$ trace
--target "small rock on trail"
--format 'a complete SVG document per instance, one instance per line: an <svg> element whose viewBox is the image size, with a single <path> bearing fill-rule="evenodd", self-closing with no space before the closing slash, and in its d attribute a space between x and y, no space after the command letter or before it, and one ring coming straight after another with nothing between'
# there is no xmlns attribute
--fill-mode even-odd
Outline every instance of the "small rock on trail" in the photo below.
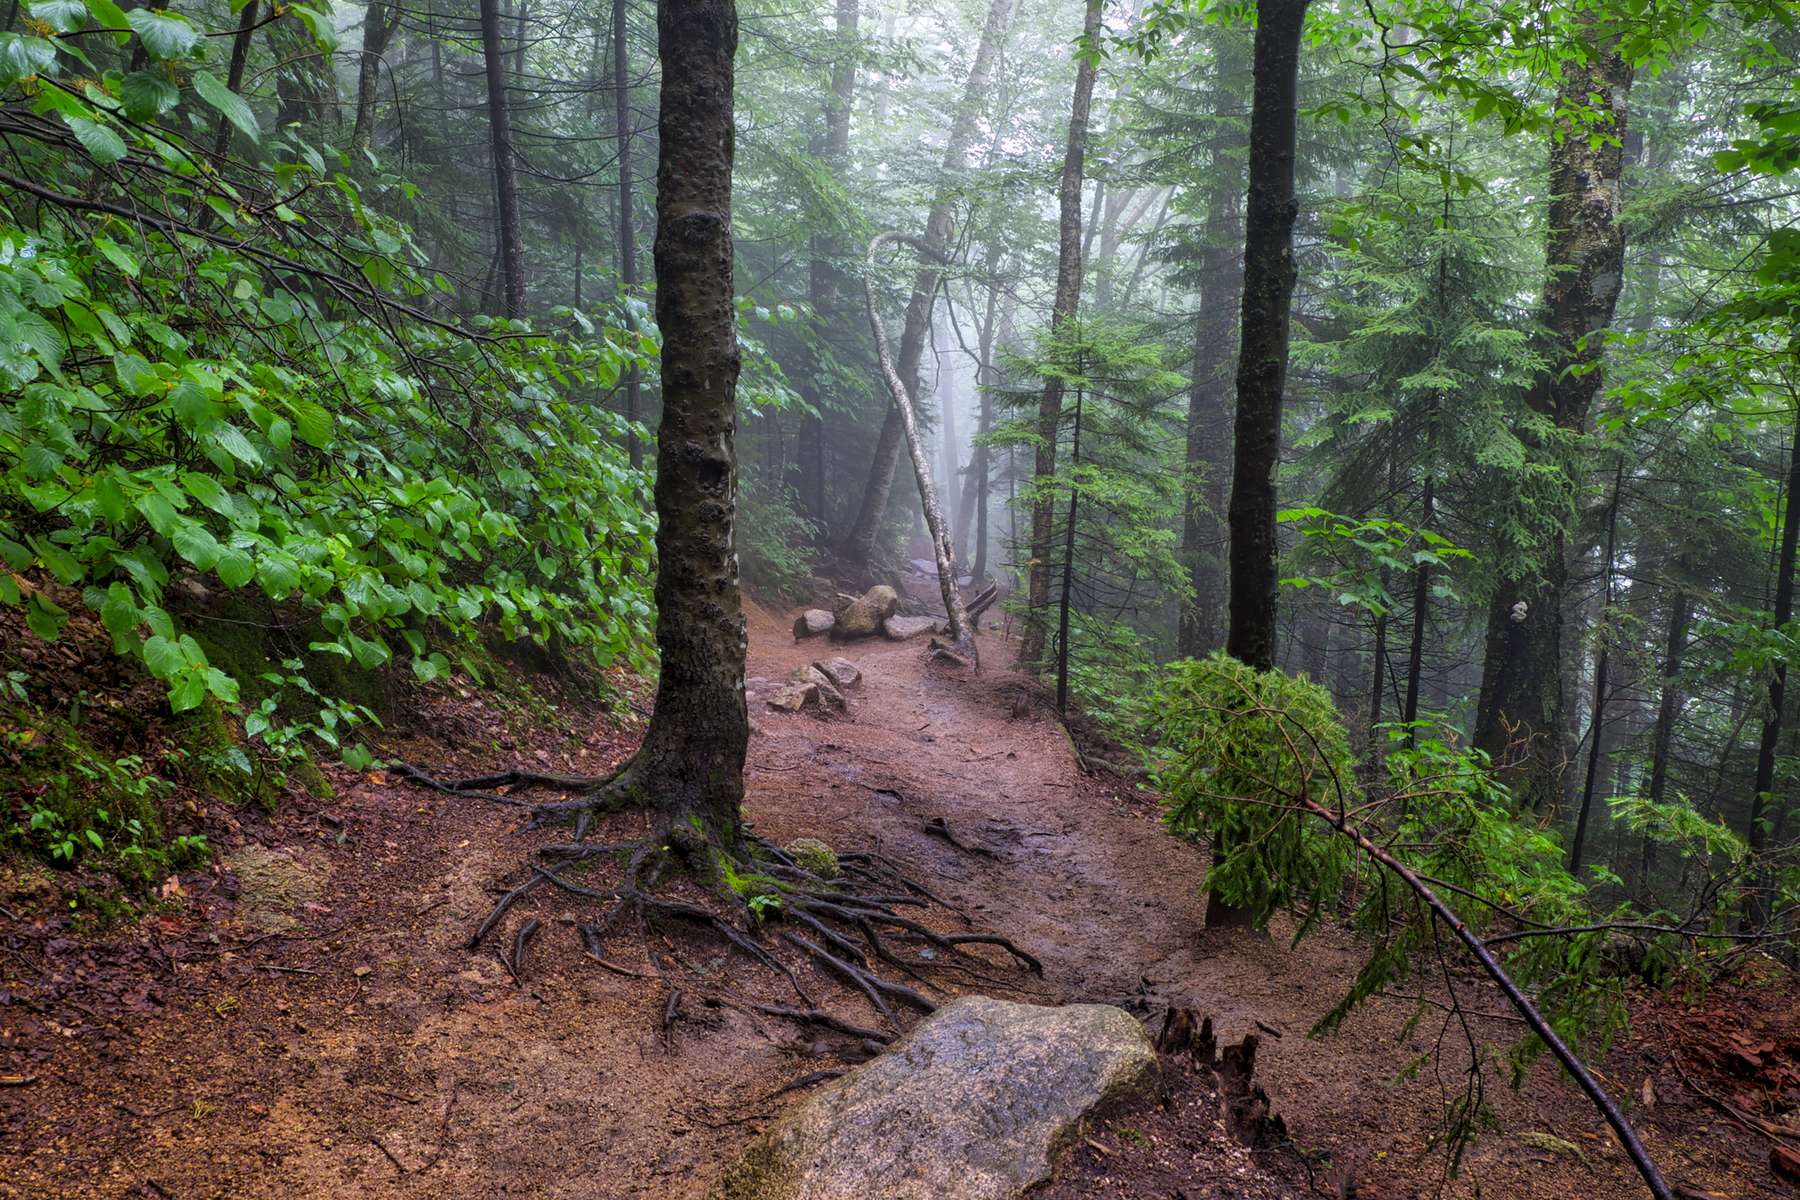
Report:
<svg viewBox="0 0 1800 1200"><path fill-rule="evenodd" d="M808 609L795 619L793 630L794 639L797 641L826 634L832 630L835 624L835 617L830 611L822 609Z"/></svg>
<svg viewBox="0 0 1800 1200"><path fill-rule="evenodd" d="M888 617L882 624L882 633L888 639L894 641L905 641L928 634L945 632L943 623L934 618L919 616L896 616Z"/></svg>
<svg viewBox="0 0 1800 1200"><path fill-rule="evenodd" d="M768 706L781 711L798 712L809 708L819 715L847 713L848 705L833 675L825 669L823 664L814 664L796 669L785 682L777 687L767 698Z"/></svg>
<svg viewBox="0 0 1800 1200"><path fill-rule="evenodd" d="M712 1195L718 1200L1011 1200L1051 1176L1051 1156L1087 1114L1144 1094L1156 1079L1156 1053L1136 1020L1121 1009L1102 1005L1038 1007L971 995L936 1011L883 1054L790 1109L746 1151Z"/></svg>
<svg viewBox="0 0 1800 1200"><path fill-rule="evenodd" d="M822 673L840 689L846 689L857 685L861 682L862 674L858 666L842 656L811 663L812 668Z"/></svg>

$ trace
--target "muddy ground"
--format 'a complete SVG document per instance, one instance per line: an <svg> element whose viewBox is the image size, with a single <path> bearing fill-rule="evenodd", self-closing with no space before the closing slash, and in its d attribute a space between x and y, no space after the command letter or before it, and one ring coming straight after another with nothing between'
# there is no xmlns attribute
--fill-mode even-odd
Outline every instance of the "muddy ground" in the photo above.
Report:
<svg viewBox="0 0 1800 1200"><path fill-rule="evenodd" d="M269 913L232 870L183 877L187 908L92 942L37 919L0 942L0 1051L0 1195L11 1197L701 1197L728 1159L797 1092L781 1092L797 1077L842 1064L841 1045L753 1011L755 1002L789 1002L785 984L703 939L657 934L657 949L692 974L671 1022L668 991L630 936L609 943L610 973L582 957L571 898L539 893L521 904L502 938L471 952L466 940L546 833L519 834L520 809L430 793L378 772L338 775L335 800L292 805L268 823L244 822L227 861L292 875ZM984 633L987 668L977 677L928 667L920 643L863 642L842 650L865 671L846 721L770 712L759 695L826 647L792 641L786 618L752 609L749 818L774 841L803 836L888 856L981 926L1009 936L1044 961L1041 979L1005 965L927 975L943 997L973 989L1035 1002L1118 1002L1152 1022L1171 1003L1213 1014L1223 1040L1261 1032L1261 1079L1295 1146L1253 1159L1219 1135L1207 1081L1182 1073L1169 1102L1095 1127L1067 1152L1053 1197L1290 1196L1334 1193L1348 1170L1360 1196L1633 1197L1645 1194L1596 1116L1546 1067L1513 1094L1498 1071L1488 1087L1503 1126L1478 1142L1452 1180L1434 1143L1445 1105L1462 1091L1468 1049L1435 1017L1405 1032L1413 1001L1378 998L1329 1040L1309 1040L1306 1029L1339 998L1361 960L1353 938L1332 928L1292 949L1280 928L1268 939L1201 934L1203 854L1161 832L1151 799L1077 769L1062 729L1004 667L1007 645ZM1671 1055L1650 1026L1601 1065L1618 1092L1632 1096L1647 1144L1691 1196L1787 1195L1768 1171L1769 1144L1688 1090ZM474 693L437 695L416 716L422 734L388 749L454 774L509 765L593 772L624 759L642 727L641 713L614 719L573 703L528 736L508 734ZM544 921L516 981L498 953L527 917ZM877 1020L863 1002L807 969L806 985L863 1023ZM1515 1028L1494 1019L1480 1033L1500 1044ZM1406 1083L1396 1073L1422 1055L1426 1066ZM1336 1175L1301 1160L1331 1154Z"/></svg>

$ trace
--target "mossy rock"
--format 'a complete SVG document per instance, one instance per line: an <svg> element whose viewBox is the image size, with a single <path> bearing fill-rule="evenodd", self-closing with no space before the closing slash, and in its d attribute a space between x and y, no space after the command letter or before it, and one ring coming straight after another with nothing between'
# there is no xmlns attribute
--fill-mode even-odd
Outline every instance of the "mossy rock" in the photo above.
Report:
<svg viewBox="0 0 1800 1200"><path fill-rule="evenodd" d="M794 840L784 847L784 851L803 869L822 879L831 880L839 877L841 870L836 854L829 845L815 838L803 837Z"/></svg>
<svg viewBox="0 0 1800 1200"><path fill-rule="evenodd" d="M173 734L181 756L173 772L182 783L207 795L237 806L254 802L272 810L280 794L279 774L250 752L237 721L221 703L210 696L197 707L181 715L174 723Z"/></svg>

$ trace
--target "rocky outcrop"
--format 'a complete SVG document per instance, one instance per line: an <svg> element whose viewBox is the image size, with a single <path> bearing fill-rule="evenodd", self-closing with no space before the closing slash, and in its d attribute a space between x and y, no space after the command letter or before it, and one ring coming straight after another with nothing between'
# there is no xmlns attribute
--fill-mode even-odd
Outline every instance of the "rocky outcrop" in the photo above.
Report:
<svg viewBox="0 0 1800 1200"><path fill-rule="evenodd" d="M829 635L835 640L848 640L872 636L880 631L882 623L895 614L899 604L898 592L886 585L878 585L871 588L861 597L856 599L834 614L834 623Z"/></svg>
<svg viewBox="0 0 1800 1200"><path fill-rule="evenodd" d="M1036 1007L972 995L935 1012L887 1051L789 1110L747 1150L712 1194L718 1200L1011 1200L1050 1176L1052 1155L1085 1115L1143 1094L1155 1083L1156 1054L1136 1020L1119 1008L1099 1005Z"/></svg>

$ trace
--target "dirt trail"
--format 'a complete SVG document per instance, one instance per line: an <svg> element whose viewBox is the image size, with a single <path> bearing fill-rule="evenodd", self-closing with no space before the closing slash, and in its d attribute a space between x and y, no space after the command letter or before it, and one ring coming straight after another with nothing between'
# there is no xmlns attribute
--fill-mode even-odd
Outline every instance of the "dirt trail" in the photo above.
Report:
<svg viewBox="0 0 1800 1200"><path fill-rule="evenodd" d="M301 933L243 946L244 930L225 923L213 955L171 953L161 1011L139 1019L3 1008L5 1048L31 1053L38 1084L0 1091L0 1195L205 1197L695 1197L785 1098L771 1098L787 1082L821 1065L792 1028L703 1000L697 986L666 1035L662 984L609 974L582 959L567 921L575 909L546 896L529 911L545 921L518 986L490 948L471 954L463 944L532 844L514 833L518 811L425 793L376 778L343 776L339 799L320 811L289 813L266 835L328 874L324 900L300 913ZM977 677L929 669L919 643L793 644L784 619L752 609L749 818L774 840L816 835L839 848L880 849L994 931L1004 933L1045 961L1042 980L1001 969L960 985L1042 1002L1119 1002L1146 1016L1172 1001L1214 1014L1229 1039L1265 1025L1264 1082L1299 1144L1356 1159L1363 1197L1434 1194L1442 1162L1422 1151L1458 1078L1393 1085L1397 1068L1438 1040L1436 1025L1396 1037L1410 1005L1381 1001L1330 1042L1307 1041L1304 1029L1339 997L1357 962L1346 938L1328 934L1290 953L1284 939L1209 941L1200 935L1202 856L1160 832L1143 800L1081 774L1055 721L1015 709L1020 683L1001 668L1005 645L984 634L989 668ZM1496 1134L1474 1152L1467 1170L1489 1196L1639 1196L1595 1121L1543 1072L1526 1099L1502 1099L1510 1130L1554 1130L1570 1150ZM479 771L519 755L553 768L597 771L627 754L634 733L601 719L514 749L491 728L450 714L457 765ZM847 722L770 712L757 693L803 663L841 650L866 672ZM1716 1135L1682 1142L1652 1124L1646 1137L1690 1181L1702 1181L1734 1151ZM772 981L714 951L690 964L748 998L784 999ZM1129 1160L1095 1165L1117 1178L1092 1194L1133 1195ZM86 970L79 958L34 965L41 973ZM965 849L927 830L940 817ZM401 749L445 756L442 743Z"/></svg>

